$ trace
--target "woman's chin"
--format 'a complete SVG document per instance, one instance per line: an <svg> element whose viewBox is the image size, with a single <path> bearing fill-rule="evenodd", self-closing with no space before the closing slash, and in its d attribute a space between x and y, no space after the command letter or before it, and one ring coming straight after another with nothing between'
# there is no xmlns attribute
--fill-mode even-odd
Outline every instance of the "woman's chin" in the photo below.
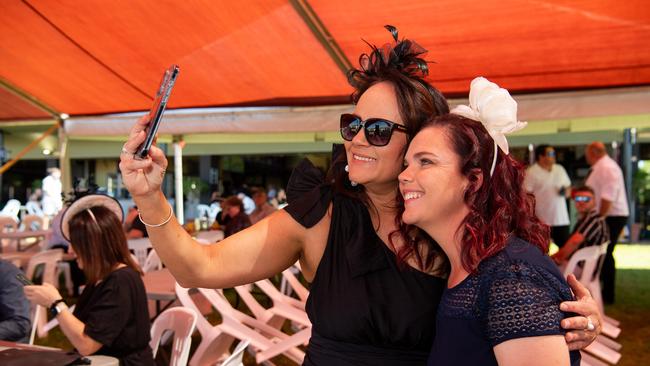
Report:
<svg viewBox="0 0 650 366"><path fill-rule="evenodd" d="M409 225L416 225L417 223L417 221L413 214L408 212L409 211L405 211L403 214L402 218L403 222Z"/></svg>

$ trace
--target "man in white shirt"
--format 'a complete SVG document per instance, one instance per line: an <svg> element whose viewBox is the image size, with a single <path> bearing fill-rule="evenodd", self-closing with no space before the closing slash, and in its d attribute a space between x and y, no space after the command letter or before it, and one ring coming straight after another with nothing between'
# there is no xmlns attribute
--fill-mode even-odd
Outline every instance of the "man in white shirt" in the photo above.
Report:
<svg viewBox="0 0 650 366"><path fill-rule="evenodd" d="M42 201L42 209L44 214L50 217L52 217L58 213L62 208L63 203L62 200L62 192L61 173L58 168L50 168L48 171L49 175L42 180L42 190L43 194Z"/></svg>
<svg viewBox="0 0 650 366"><path fill-rule="evenodd" d="M627 221L629 214L629 209L622 171L617 162L610 158L605 147L602 142L593 142L585 149L585 157L591 168L585 184L594 189L597 208L599 215L604 217L610 232L610 242L601 272L603 301L610 304L614 302L615 278L615 262L612 254L621 232Z"/></svg>
<svg viewBox="0 0 650 366"><path fill-rule="evenodd" d="M550 145L539 145L535 150L536 163L530 166L526 171L526 176L524 182L525 189L534 195L536 200L535 209L536 214L543 222L551 227L551 236L554 243L561 248L568 239L570 234L569 227L570 222L567 208L566 199L570 193L571 182L564 168L560 165L556 164L555 151Z"/></svg>

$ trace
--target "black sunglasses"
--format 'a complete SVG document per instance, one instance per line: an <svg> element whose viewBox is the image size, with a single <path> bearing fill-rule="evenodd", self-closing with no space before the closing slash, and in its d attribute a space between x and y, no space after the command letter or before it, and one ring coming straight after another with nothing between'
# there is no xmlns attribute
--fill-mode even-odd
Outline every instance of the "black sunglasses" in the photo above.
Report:
<svg viewBox="0 0 650 366"><path fill-rule="evenodd" d="M360 117L353 114L342 114L340 118L340 130L342 138L347 141L351 141L363 127L366 140L373 146L384 146L388 144L391 138L393 131L397 130L406 133L408 131L406 127L388 120L379 118L370 118L364 121Z"/></svg>

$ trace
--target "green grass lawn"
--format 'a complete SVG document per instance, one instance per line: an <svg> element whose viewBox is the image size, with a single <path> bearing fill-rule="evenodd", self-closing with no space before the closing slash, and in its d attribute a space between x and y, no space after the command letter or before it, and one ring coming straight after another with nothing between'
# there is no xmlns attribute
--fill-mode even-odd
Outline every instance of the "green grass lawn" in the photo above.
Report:
<svg viewBox="0 0 650 366"><path fill-rule="evenodd" d="M616 341L622 344L622 358L618 365L625 366L648 364L650 357L650 309L650 245L636 244L630 245L618 244L614 252L617 266L616 304L606 306L605 311L607 315L620 321L621 334ZM34 343L71 350L71 345L63 335L59 328L55 328L46 338L39 339ZM273 360L277 365L294 365L289 361L280 357ZM245 365L254 365L253 358L247 355L245 359ZM208 318L215 323L219 322L218 315L214 315ZM198 341L199 339L196 335L193 340ZM198 342L194 342L193 347L197 346Z"/></svg>
<svg viewBox="0 0 650 366"><path fill-rule="evenodd" d="M622 331L617 341L623 345L620 366L648 364L650 357L650 324L648 320L650 316L650 245L622 245L618 244L614 253L617 265L616 292L616 304L605 306L605 313L621 322L620 326Z"/></svg>

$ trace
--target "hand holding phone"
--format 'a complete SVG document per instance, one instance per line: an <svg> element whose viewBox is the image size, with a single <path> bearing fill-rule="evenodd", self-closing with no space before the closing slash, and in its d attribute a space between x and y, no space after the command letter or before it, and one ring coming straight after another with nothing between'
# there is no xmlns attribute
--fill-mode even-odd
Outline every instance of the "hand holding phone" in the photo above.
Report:
<svg viewBox="0 0 650 366"><path fill-rule="evenodd" d="M172 65L164 73L153 103L148 115L149 123L146 129L146 138L142 145L139 146L135 154L135 159L145 159L148 155L152 144L155 139L157 131L168 101L170 95L180 69L177 65Z"/></svg>
<svg viewBox="0 0 650 366"><path fill-rule="evenodd" d="M20 272L16 274L16 279L23 284L23 285L28 286L34 285L34 283L30 280L21 272Z"/></svg>

